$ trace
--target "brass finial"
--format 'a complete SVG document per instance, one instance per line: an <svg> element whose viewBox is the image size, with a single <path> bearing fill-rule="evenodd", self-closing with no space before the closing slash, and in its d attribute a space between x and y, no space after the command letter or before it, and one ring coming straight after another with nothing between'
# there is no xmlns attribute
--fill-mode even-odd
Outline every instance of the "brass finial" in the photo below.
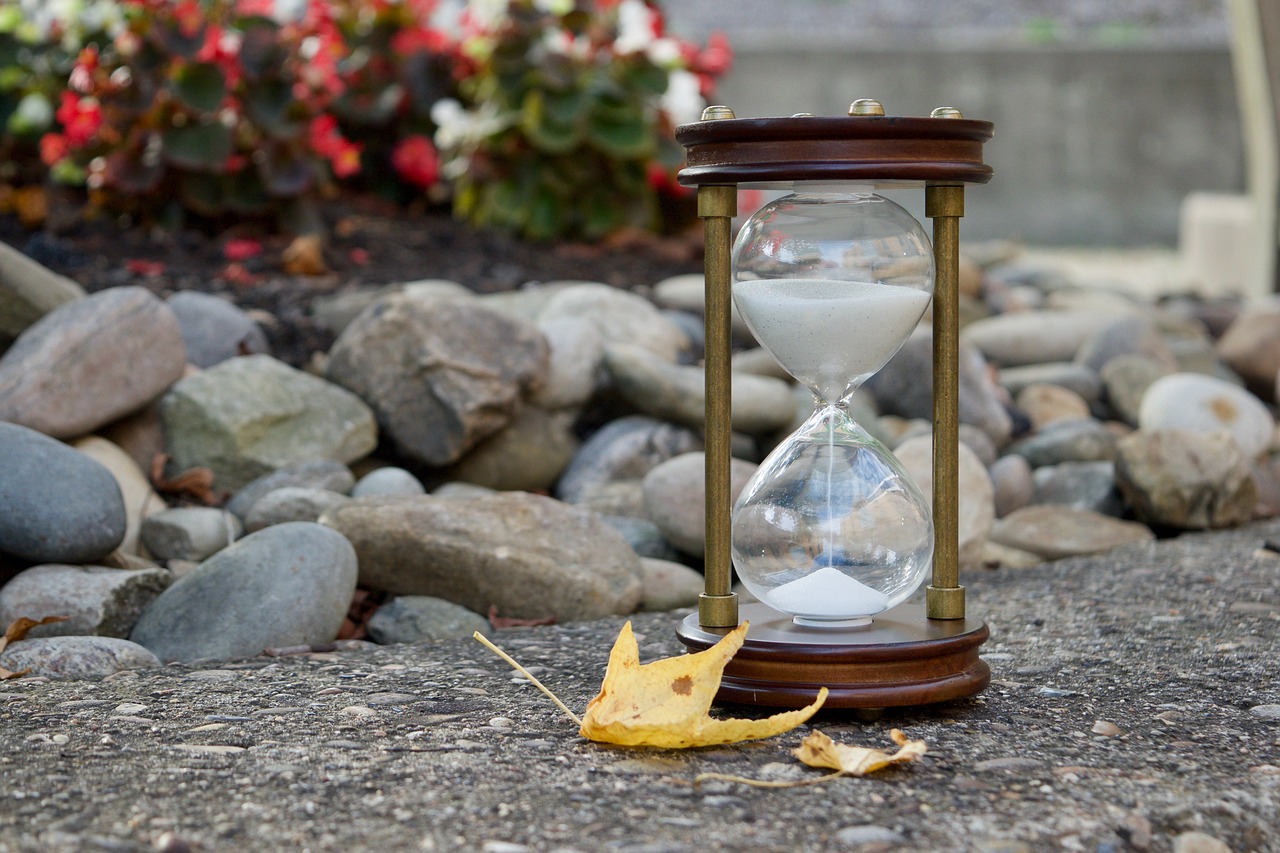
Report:
<svg viewBox="0 0 1280 853"><path fill-rule="evenodd" d="M961 112L958 108L944 106L936 108L931 112L930 117L935 118L957 119L964 118Z"/></svg>
<svg viewBox="0 0 1280 853"><path fill-rule="evenodd" d="M735 115L733 111L730 107L723 105L713 105L705 108L701 115L701 120L704 121L734 119Z"/></svg>
<svg viewBox="0 0 1280 853"><path fill-rule="evenodd" d="M884 106L878 101L874 99L857 99L851 103L847 113L851 116L885 116Z"/></svg>

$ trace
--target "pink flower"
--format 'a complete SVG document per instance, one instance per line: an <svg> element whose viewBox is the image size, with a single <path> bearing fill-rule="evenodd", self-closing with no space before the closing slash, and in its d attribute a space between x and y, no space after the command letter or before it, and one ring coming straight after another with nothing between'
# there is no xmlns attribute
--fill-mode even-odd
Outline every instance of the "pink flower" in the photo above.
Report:
<svg viewBox="0 0 1280 853"><path fill-rule="evenodd" d="M71 89L82 93L89 92L93 85L93 72L97 70L99 57L97 45L89 44L80 53L69 77L69 84Z"/></svg>
<svg viewBox="0 0 1280 853"><path fill-rule="evenodd" d="M43 163L48 166L53 166L65 158L71 152L65 135L54 133L47 133L40 139L39 146L40 156Z"/></svg>
<svg viewBox="0 0 1280 853"><path fill-rule="evenodd" d="M103 122L101 106L95 98L82 98L71 92L63 92L61 104L56 112L56 119L63 127L68 145L72 148L84 147L95 137Z"/></svg>
<svg viewBox="0 0 1280 853"><path fill-rule="evenodd" d="M721 76L729 70L733 61L733 53L726 35L722 32L713 32L708 39L707 47L698 54L697 61L697 71L715 77Z"/></svg>
<svg viewBox="0 0 1280 853"><path fill-rule="evenodd" d="M359 173L361 167L360 157L362 149L362 145L343 140L338 150L331 158L331 166L336 177L343 178Z"/></svg>
<svg viewBox="0 0 1280 853"><path fill-rule="evenodd" d="M398 174L409 183L424 189L433 185L439 178L439 159L435 148L429 139L421 135L415 135L403 139L394 149L391 159L392 164Z"/></svg>

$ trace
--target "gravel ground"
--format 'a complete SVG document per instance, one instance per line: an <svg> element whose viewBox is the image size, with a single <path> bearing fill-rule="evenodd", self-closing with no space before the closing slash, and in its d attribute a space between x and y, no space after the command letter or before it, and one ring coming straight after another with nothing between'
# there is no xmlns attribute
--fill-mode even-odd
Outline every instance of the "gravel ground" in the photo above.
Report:
<svg viewBox="0 0 1280 853"><path fill-rule="evenodd" d="M79 681L16 680L0 684L0 851L284 850L671 851L1169 851L1180 832L1203 831L1239 851L1280 851L1280 602L1276 590L1280 556L1265 545L1280 538L1280 522L1228 532L1192 535L1108 554L967 577L972 611L989 621L994 637L983 649L995 681L981 697L943 707L901 711L869 724L832 712L813 722L840 742L886 747L894 725L930 744L924 762L871 777L783 790L692 780L707 771L786 779L811 776L788 755L804 731L757 743L684 752L611 748L590 743L540 694L474 641L378 648L359 644L334 651L193 665ZM497 632L497 640L577 709L596 692L620 618L595 622ZM672 631L682 613L636 616L643 660L681 651Z"/></svg>

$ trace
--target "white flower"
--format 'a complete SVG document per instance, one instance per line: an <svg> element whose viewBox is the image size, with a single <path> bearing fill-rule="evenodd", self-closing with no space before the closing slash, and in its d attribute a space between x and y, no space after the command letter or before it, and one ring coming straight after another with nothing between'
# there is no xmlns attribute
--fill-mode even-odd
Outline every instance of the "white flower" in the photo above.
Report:
<svg viewBox="0 0 1280 853"><path fill-rule="evenodd" d="M683 70L673 70L669 76L667 90L661 97L660 102L661 107L676 125L697 122L706 104L701 94L700 80L696 74Z"/></svg>
<svg viewBox="0 0 1280 853"><path fill-rule="evenodd" d="M653 40L645 50L646 57L656 65L663 68L675 68L682 64L682 56L679 44L676 40L664 37Z"/></svg>
<svg viewBox="0 0 1280 853"><path fill-rule="evenodd" d="M574 9L574 0L534 0L534 5L537 10L547 14L562 16L567 14Z"/></svg>
<svg viewBox="0 0 1280 853"><path fill-rule="evenodd" d="M618 35L614 43L614 51L619 54L625 54L644 51L654 39L654 12L641 0L622 0L618 6Z"/></svg>

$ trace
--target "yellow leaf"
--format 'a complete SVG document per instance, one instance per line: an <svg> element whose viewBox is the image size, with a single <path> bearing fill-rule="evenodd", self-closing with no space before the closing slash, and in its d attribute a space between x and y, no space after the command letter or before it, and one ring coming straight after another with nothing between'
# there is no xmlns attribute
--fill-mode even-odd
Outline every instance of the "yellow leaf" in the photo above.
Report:
<svg viewBox="0 0 1280 853"><path fill-rule="evenodd" d="M770 737L790 730L809 719L824 704L828 691L823 687L814 703L799 710L781 713L762 720L714 719L707 715L719 687L724 667L742 645L749 625L745 622L711 648L698 653L664 659L641 665L636 641L629 621L622 629L613 647L600 692L587 706L579 733L590 740L621 745L678 748L707 746Z"/></svg>
<svg viewBox="0 0 1280 853"><path fill-rule="evenodd" d="M810 766L836 770L846 775L861 776L893 764L910 762L919 759L928 750L923 740L909 740L901 730L893 729L890 733L891 738L901 748L891 756L882 750L838 744L821 731L814 731L804 739L794 753L799 760Z"/></svg>

